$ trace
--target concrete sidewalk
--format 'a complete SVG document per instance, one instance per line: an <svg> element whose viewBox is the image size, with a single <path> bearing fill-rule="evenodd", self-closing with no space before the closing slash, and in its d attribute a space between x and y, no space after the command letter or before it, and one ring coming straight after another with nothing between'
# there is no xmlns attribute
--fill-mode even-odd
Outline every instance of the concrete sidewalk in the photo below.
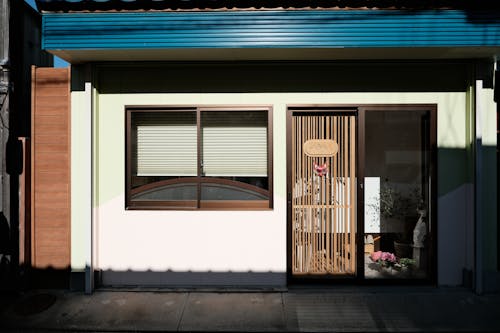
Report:
<svg viewBox="0 0 500 333"><path fill-rule="evenodd" d="M465 289L447 289L423 287L331 287L327 288L291 288L287 291L275 292L231 291L226 290L206 291L143 291L97 291L90 296L75 292L50 290L34 291L15 297L3 298L3 306L0 315L0 331L137 331L257 331L261 332L300 331L315 332L438 331L442 332L473 331L500 331L500 294L478 296Z"/></svg>

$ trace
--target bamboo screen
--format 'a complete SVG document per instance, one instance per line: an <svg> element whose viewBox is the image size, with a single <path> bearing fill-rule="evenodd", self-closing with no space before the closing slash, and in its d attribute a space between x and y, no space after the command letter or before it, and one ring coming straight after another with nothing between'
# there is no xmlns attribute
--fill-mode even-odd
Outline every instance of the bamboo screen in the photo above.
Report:
<svg viewBox="0 0 500 333"><path fill-rule="evenodd" d="M292 120L292 184L293 188L292 211L292 274L297 275L350 275L355 273L356 265L355 240L356 224L356 188L355 183L356 121L355 116L337 115L293 115ZM311 156L304 149L304 144L311 140L336 143L336 151L329 154L318 154Z"/></svg>

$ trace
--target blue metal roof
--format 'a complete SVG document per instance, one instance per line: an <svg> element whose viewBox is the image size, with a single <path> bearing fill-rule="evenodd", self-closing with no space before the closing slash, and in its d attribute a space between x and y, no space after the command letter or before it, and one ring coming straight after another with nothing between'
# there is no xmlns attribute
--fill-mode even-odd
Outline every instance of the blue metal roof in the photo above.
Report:
<svg viewBox="0 0 500 333"><path fill-rule="evenodd" d="M140 9L144 10L187 9L213 9L224 8L228 9L241 8L245 9L280 8L357 8L361 9L374 8L382 9L380 8L417 9L423 9L452 8L456 9L471 8L496 8L500 7L499 1L493 0L393 0L279 0L36 0L39 9L43 11L61 11L126 10L135 10Z"/></svg>
<svg viewBox="0 0 500 333"><path fill-rule="evenodd" d="M371 11L357 10L313 11L296 11L168 12L64 13L47 13L43 15L43 47L48 50L112 50L210 48L361 48L380 47L384 48L401 47L457 47L500 46L500 12L492 11L469 12L456 10L398 11Z"/></svg>

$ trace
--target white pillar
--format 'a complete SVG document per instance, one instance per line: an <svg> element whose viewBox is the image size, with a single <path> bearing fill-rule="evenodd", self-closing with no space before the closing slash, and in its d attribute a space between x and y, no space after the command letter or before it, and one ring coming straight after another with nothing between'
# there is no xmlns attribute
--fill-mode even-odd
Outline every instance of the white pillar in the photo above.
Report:
<svg viewBox="0 0 500 333"><path fill-rule="evenodd" d="M93 221L92 214L93 210L92 187L92 138L93 134L92 123L93 90L91 78L90 66L73 66L72 71L71 112L71 267L72 273L81 277L74 282L78 282L77 289L83 288L86 293L91 293L94 287L93 274L93 255L92 246ZM84 285L80 285L83 276Z"/></svg>
<svg viewBox="0 0 500 333"><path fill-rule="evenodd" d="M87 65L85 79L85 128L88 133L88 139L87 146L84 152L85 160L85 172L84 177L87 183L86 190L86 198L85 205L87 208L87 218L88 224L87 224L84 237L86 246L85 253L85 293L88 294L92 293L94 286L94 273L93 250L93 176L93 95L92 74L92 70L90 66Z"/></svg>

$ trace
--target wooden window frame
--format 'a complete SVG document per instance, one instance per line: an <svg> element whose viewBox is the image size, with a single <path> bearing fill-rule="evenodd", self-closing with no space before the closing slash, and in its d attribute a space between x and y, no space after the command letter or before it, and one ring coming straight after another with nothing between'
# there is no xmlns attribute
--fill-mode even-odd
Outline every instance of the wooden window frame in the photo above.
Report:
<svg viewBox="0 0 500 333"><path fill-rule="evenodd" d="M126 191L125 210L269 210L273 209L273 110L271 105L232 105L164 106L151 106L147 105L133 106L126 105L125 110L125 183ZM248 112L253 111L267 112L267 149L268 191L245 183L212 177L203 177L201 161L201 112L214 112L215 111ZM180 179L168 180L147 184L132 190L132 114L141 112L196 112L197 140L197 176ZM160 201L132 201L132 195L143 190L152 189L158 186L176 183L191 183L197 186L196 200ZM224 185L236 185L242 188L251 189L268 196L268 200L201 200L201 189L202 183L208 183Z"/></svg>

